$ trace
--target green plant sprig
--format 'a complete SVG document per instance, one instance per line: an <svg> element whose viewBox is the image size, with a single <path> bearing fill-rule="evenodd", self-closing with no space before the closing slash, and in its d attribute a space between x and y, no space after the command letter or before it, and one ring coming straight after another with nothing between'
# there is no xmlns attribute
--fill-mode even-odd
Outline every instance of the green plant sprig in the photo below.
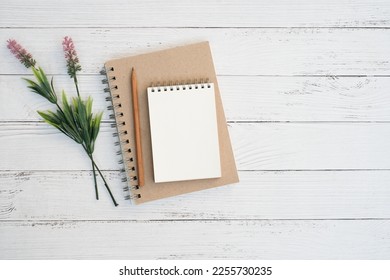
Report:
<svg viewBox="0 0 390 280"><path fill-rule="evenodd" d="M66 93L63 90L60 104L54 88L53 78L49 81L43 69L35 66L36 62L29 53L14 40L8 40L8 47L11 51L27 68L31 68L36 81L30 79L24 78L27 83L30 90L46 99L58 108L54 111L50 110L42 111L37 111L44 121L57 129L77 143L81 145L90 159L93 173L95 190L97 201L99 197L96 178L97 177L96 170L97 170L115 206L118 205L101 171L94 160L93 156L96 140L99 133L103 112L94 114L92 110L93 99L89 97L84 101L80 96L76 72L81 71L81 67L78 63L77 55L71 38L65 37L63 43L65 53L65 57L67 61L68 73L73 80L77 91L77 97L72 97L69 103Z"/></svg>

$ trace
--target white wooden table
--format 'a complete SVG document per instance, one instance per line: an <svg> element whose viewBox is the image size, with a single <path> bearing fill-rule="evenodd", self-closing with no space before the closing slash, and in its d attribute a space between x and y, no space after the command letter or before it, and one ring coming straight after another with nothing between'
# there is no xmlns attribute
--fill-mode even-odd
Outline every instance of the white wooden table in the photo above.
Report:
<svg viewBox="0 0 390 280"><path fill-rule="evenodd" d="M250 258L273 259L377 259L390 258L390 2L377 0L275 1L138 1L74 0L59 4L49 0L2 0L0 4L0 210L0 259L104 259L169 259ZM21 78L31 74L11 56L5 45L8 38L15 38L30 51L48 74L53 75L58 89L64 88L69 94L74 94L72 83L67 74L60 41L67 35L73 37L83 67L80 82L81 94L94 96L95 110L104 110L106 105L98 73L105 60L205 40L210 41L241 181L237 184L132 207L123 197L109 120L106 112L96 150L96 159L105 171L120 206L115 209L100 183L101 200L95 201L90 164L80 147L41 121L35 110L48 109L46 101L28 91Z"/></svg>

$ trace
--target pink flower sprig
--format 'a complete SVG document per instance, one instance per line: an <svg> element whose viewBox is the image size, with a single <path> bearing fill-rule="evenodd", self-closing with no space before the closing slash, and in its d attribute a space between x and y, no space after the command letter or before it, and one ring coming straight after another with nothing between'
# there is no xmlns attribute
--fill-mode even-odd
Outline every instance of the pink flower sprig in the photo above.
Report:
<svg viewBox="0 0 390 280"><path fill-rule="evenodd" d="M72 38L66 36L63 41L62 43L64 52L65 52L65 58L66 60L68 73L70 77L74 79L76 77L76 73L81 70L81 66L80 66L78 57L74 45Z"/></svg>
<svg viewBox="0 0 390 280"><path fill-rule="evenodd" d="M69 102L66 93L62 90L62 102L59 102L54 87L53 77L50 83L47 76L41 67L35 67L36 62L31 54L13 39L7 40L7 46L19 61L27 68L31 67L35 80L23 78L28 84L28 88L33 92L40 95L45 98L57 107L57 110L38 111L38 114L42 117L44 121L51 125L82 146L91 161L96 197L97 201L99 199L96 176L97 178L96 170L100 176L115 206L119 206L118 205L101 171L94 160L93 155L96 141L100 128L102 116L102 112L96 114L92 112L92 99L90 96L87 100L83 100L80 95L76 73L81 70L72 39L65 36L63 43L63 47L67 64L68 72L75 84L78 96L73 98Z"/></svg>
<svg viewBox="0 0 390 280"><path fill-rule="evenodd" d="M33 58L31 54L19 44L18 44L16 40L12 39L8 39L10 40L7 40L7 46L9 50L10 48L11 53L15 55L15 56L26 68L35 67L36 62Z"/></svg>

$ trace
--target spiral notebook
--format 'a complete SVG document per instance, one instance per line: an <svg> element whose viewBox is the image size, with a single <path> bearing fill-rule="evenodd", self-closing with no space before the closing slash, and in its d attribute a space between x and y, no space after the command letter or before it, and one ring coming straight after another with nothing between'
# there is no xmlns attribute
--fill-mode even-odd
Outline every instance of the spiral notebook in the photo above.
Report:
<svg viewBox="0 0 390 280"><path fill-rule="evenodd" d="M110 118L114 119L118 131L113 135L118 138L115 144L118 148L119 163L123 165L121 171L123 175L122 179L127 198L138 204L150 201L238 182L238 176L215 72L210 48L208 42L203 42L180 47L112 60L105 63L104 72L107 78L102 81L108 85L105 91L111 93L107 100L113 103L108 108L112 110ZM139 111L145 179L144 186L138 186L136 148L134 138L134 124L130 77L133 66L137 72Z"/></svg>

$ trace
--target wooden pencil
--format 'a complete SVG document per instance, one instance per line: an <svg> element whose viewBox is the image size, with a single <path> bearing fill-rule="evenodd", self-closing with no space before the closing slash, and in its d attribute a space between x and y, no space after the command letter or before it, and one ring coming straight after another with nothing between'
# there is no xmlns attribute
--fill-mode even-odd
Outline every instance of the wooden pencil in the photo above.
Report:
<svg viewBox="0 0 390 280"><path fill-rule="evenodd" d="M138 186L143 186L144 184L144 168L142 152L141 133L140 121L139 114L139 106L138 97L137 80L136 75L134 67L132 68L131 79L131 87L133 102L133 111L135 134L136 156L138 177L137 178L138 182Z"/></svg>

